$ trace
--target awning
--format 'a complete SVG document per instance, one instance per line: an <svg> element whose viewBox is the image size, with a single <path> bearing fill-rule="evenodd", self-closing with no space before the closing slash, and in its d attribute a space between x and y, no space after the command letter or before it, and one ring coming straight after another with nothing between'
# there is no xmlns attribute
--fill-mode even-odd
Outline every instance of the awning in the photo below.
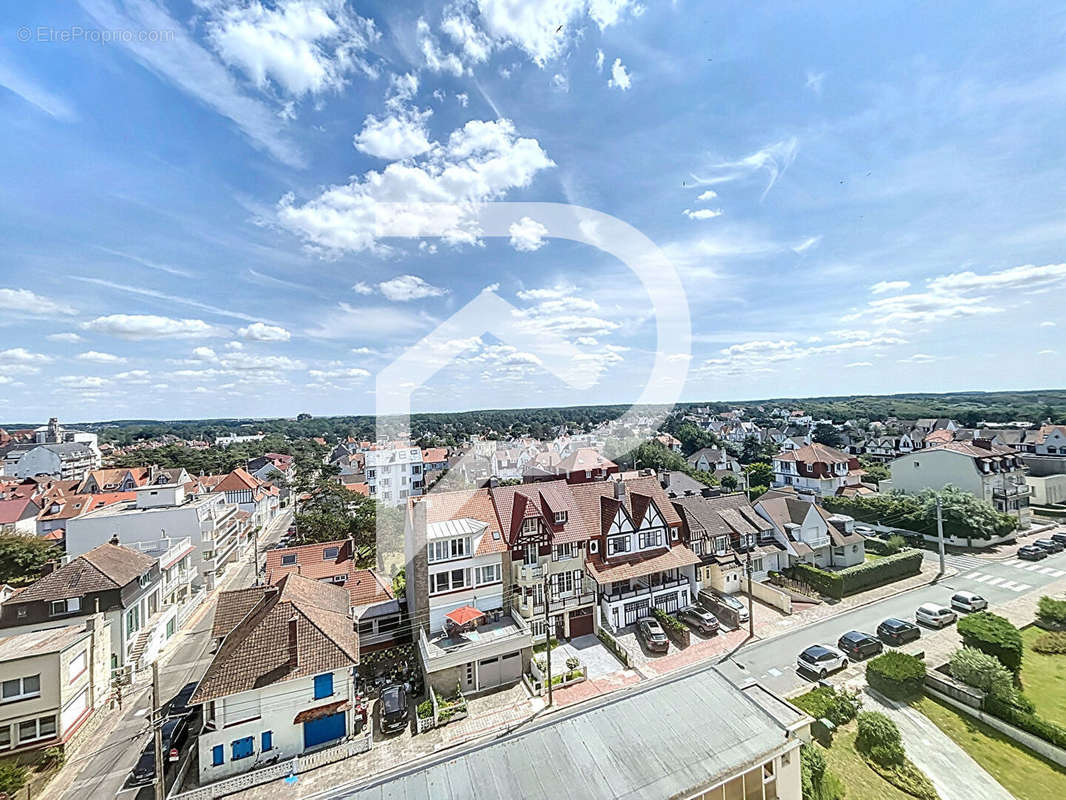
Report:
<svg viewBox="0 0 1066 800"><path fill-rule="evenodd" d="M300 724L327 717L340 712L347 711L351 706L350 700L342 700L299 712L294 719L293 724Z"/></svg>
<svg viewBox="0 0 1066 800"><path fill-rule="evenodd" d="M446 614L446 618L460 626L473 622L485 616L483 612L471 606L462 606Z"/></svg>

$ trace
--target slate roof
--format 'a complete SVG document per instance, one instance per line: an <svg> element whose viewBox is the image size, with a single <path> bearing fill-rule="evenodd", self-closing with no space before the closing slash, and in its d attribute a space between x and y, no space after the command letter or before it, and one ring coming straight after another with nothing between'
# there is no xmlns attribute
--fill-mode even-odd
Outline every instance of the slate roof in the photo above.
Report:
<svg viewBox="0 0 1066 800"><path fill-rule="evenodd" d="M28 586L18 597L18 602L49 601L83 596L88 593L120 589L150 570L156 559L135 550L118 545L102 544L85 553Z"/></svg>
<svg viewBox="0 0 1066 800"><path fill-rule="evenodd" d="M357 635L349 611L349 594L344 588L290 574L285 576L275 586L253 587L258 594L253 600L249 589L237 590L233 608L229 608L231 591L220 594L218 613L223 613L228 621L235 618L239 609L247 609L244 615L228 632L200 682L190 702L195 704L288 680L311 676L357 664L359 659Z"/></svg>

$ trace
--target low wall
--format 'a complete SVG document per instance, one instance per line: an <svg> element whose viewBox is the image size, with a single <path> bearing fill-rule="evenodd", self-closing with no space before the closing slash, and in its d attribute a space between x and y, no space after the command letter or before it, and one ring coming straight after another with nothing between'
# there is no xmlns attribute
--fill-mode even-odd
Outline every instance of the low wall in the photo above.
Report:
<svg viewBox="0 0 1066 800"><path fill-rule="evenodd" d="M925 684L927 688L950 697L975 709L980 710L983 704L984 695L981 691L957 682L948 676L935 671L931 671L926 674Z"/></svg>
<svg viewBox="0 0 1066 800"><path fill-rule="evenodd" d="M995 537L987 539L969 539L952 536L944 536L945 544L949 546L976 549L985 549L999 544L1015 542L1020 532L1016 531L1001 537ZM923 534L905 529L869 523L861 523L881 533L889 535L896 534L908 536L921 536L926 543L937 544L939 539L934 535ZM1030 529L1024 532L1027 536L1034 531Z"/></svg>
<svg viewBox="0 0 1066 800"><path fill-rule="evenodd" d="M1061 749L1038 737L1020 729L983 711L933 689L927 685L925 689L930 696L964 713L977 719L1014 740L1024 746L1062 767L1066 767L1066 750Z"/></svg>
<svg viewBox="0 0 1066 800"><path fill-rule="evenodd" d="M754 598L781 611L786 614L792 614L792 596L786 593L768 583L753 582L751 585L751 593Z"/></svg>

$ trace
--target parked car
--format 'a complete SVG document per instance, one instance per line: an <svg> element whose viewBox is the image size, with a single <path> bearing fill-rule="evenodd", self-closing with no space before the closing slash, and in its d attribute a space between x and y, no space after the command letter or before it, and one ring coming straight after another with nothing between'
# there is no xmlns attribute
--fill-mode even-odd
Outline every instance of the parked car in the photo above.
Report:
<svg viewBox="0 0 1066 800"><path fill-rule="evenodd" d="M951 597L951 608L967 612L973 612L987 609L988 603L986 599L972 592L966 591L959 591Z"/></svg>
<svg viewBox="0 0 1066 800"><path fill-rule="evenodd" d="M178 761L180 756L180 750L186 740L188 731L188 724L187 717L181 716L166 719L162 726L162 746L164 775L169 764ZM131 775L130 783L134 785L145 785L153 783L155 779L155 761L154 736L149 741L133 769Z"/></svg>
<svg viewBox="0 0 1066 800"><path fill-rule="evenodd" d="M746 604L732 595L710 591L700 591L700 599L717 618L726 620L727 624L731 622L737 625L749 622L749 611Z"/></svg>
<svg viewBox="0 0 1066 800"><path fill-rule="evenodd" d="M1058 532L1050 535L1051 539L1058 542L1066 547L1066 533Z"/></svg>
<svg viewBox="0 0 1066 800"><path fill-rule="evenodd" d="M919 639L921 635L921 629L913 623L896 618L889 618L880 623L877 629L877 635L884 643L892 645L901 645L907 642Z"/></svg>
<svg viewBox="0 0 1066 800"><path fill-rule="evenodd" d="M1040 548L1051 554L1055 554L1064 551L1064 545L1059 542L1049 538L1050 539L1039 539L1034 541L1032 545Z"/></svg>
<svg viewBox="0 0 1066 800"><path fill-rule="evenodd" d="M829 672L846 668L849 662L847 656L838 649L825 645L814 645L804 650L797 659L797 665L800 671L814 674L821 678L825 678Z"/></svg>
<svg viewBox="0 0 1066 800"><path fill-rule="evenodd" d="M919 606L915 613L916 621L929 625L933 627L941 628L953 623L957 620L957 614L949 608L939 605L930 603Z"/></svg>
<svg viewBox="0 0 1066 800"><path fill-rule="evenodd" d="M1025 545L1018 548L1016 555L1019 559L1034 561L1038 561L1048 557L1048 552L1042 548L1034 545Z"/></svg>
<svg viewBox="0 0 1066 800"><path fill-rule="evenodd" d="M837 647L855 661L861 660L879 654L883 651L883 643L873 635L859 631L849 631L838 638Z"/></svg>
<svg viewBox="0 0 1066 800"><path fill-rule="evenodd" d="M392 733L404 730L409 725L409 700L407 692L401 684L394 684L384 688L381 693L380 700L380 717L379 728L384 733Z"/></svg>
<svg viewBox="0 0 1066 800"><path fill-rule="evenodd" d="M716 634L720 628L720 624L715 616L701 607L694 605L690 605L683 608L677 612L677 617L699 632L706 635Z"/></svg>
<svg viewBox="0 0 1066 800"><path fill-rule="evenodd" d="M862 525L855 525L854 531L865 537L877 536L875 532L872 528Z"/></svg>
<svg viewBox="0 0 1066 800"><path fill-rule="evenodd" d="M665 632L659 622L655 619L651 617L646 617L638 620L638 631L640 636L648 650L652 651L665 652L669 649L669 641Z"/></svg>
<svg viewBox="0 0 1066 800"><path fill-rule="evenodd" d="M183 717L191 715L195 707L190 707L188 703L199 682L193 681L185 685L166 705L166 715L169 717Z"/></svg>

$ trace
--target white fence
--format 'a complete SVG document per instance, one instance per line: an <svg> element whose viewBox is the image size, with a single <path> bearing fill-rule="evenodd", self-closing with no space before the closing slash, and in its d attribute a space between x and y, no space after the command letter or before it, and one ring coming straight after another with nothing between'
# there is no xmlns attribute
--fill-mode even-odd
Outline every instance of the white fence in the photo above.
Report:
<svg viewBox="0 0 1066 800"><path fill-rule="evenodd" d="M283 778L345 759L371 750L373 745L372 729L368 728L358 735L337 745L287 760L188 791L170 794L167 800L211 800Z"/></svg>

